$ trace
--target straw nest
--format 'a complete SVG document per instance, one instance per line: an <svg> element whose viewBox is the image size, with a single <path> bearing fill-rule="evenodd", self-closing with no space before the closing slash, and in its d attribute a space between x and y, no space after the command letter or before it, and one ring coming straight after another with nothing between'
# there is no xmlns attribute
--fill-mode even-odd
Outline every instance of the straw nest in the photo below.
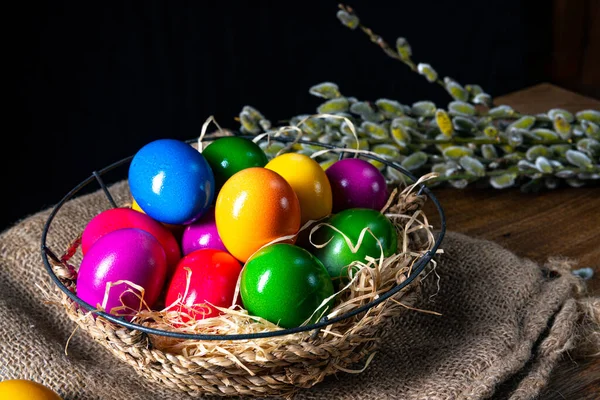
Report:
<svg viewBox="0 0 600 400"><path fill-rule="evenodd" d="M419 296L422 274L395 295L359 314L317 329L278 336L244 340L209 340L175 339L145 333L118 325L84 310L63 293L57 290L57 299L64 307L69 318L118 358L133 367L137 373L164 386L193 395L210 394L224 396L268 396L275 395L290 398L299 390L312 387L328 376L339 372L359 373L365 370L375 355L386 330L386 325L406 312L420 312L412 307ZM427 197L416 192L425 177L411 185L393 188L388 202L382 211L398 230L398 249L395 255L385 258L369 259L355 265L348 273L349 283L336 293L334 307L325 313L328 319L345 314L375 300L380 296L408 278L416 261L433 248L435 239L423 207ZM185 323L168 308L161 310L141 310L131 322L163 330L214 335L249 334L283 329L271 323L250 315L240 307L222 309L223 314L218 317ZM72 257L78 252L79 238L74 238L73 242L61 257L61 262L53 262L54 271L65 285L76 294L77 257ZM318 224L310 227L313 232L319 228ZM434 259L427 268L435 268Z"/></svg>

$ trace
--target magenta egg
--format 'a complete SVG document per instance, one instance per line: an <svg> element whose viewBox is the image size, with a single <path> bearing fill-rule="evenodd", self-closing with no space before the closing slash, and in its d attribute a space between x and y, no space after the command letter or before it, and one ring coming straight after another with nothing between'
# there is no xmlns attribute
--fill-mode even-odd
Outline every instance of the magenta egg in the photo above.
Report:
<svg viewBox="0 0 600 400"><path fill-rule="evenodd" d="M168 273L172 273L182 256L179 243L172 231L164 225L151 217L143 213L130 208L122 207L106 209L96 215L88 222L83 231L81 237L81 251L84 256L92 245L101 237L107 233L118 229L127 228L138 228L150 233L160 242L164 249L167 260L168 269Z"/></svg>
<svg viewBox="0 0 600 400"><path fill-rule="evenodd" d="M141 229L135 228L123 228L107 233L98 239L87 251L82 260L77 279L77 296L91 305L96 307L103 304L108 283L115 283L119 281L127 281L144 288L143 299L147 306L152 308L159 296L165 283L167 271L167 264L165 252L160 242L151 234ZM140 300L141 293L129 283L120 283L111 287L105 305L105 311L112 314L122 316L132 315L143 306ZM121 308L124 304L129 309L113 310L116 306ZM129 288L133 293L128 292Z"/></svg>
<svg viewBox="0 0 600 400"><path fill-rule="evenodd" d="M184 256L198 249L211 249L227 251L218 233L215 218L215 210L212 206L206 213L205 215L198 220L186 226L182 234L181 245Z"/></svg>
<svg viewBox="0 0 600 400"><path fill-rule="evenodd" d="M336 213L346 209L355 208L368 208L378 210L382 209L385 205L388 198L388 192L385 177L380 170L364 159L354 158L345 158L334 163L325 171L330 183L332 190L332 197L333 203L332 212Z"/></svg>

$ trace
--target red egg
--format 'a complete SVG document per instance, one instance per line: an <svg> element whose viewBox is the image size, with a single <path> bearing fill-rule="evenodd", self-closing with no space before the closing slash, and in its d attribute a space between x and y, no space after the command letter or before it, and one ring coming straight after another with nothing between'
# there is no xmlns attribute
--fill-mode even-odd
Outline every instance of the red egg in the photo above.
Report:
<svg viewBox="0 0 600 400"><path fill-rule="evenodd" d="M174 310L182 311L196 319L203 319L218 316L221 312L210 305L226 308L232 306L237 281L242 269L242 264L234 257L226 251L215 249L199 249L188 254L180 260L168 285L164 306L169 307L176 303ZM188 287L188 269L190 274Z"/></svg>
<svg viewBox="0 0 600 400"><path fill-rule="evenodd" d="M161 223L146 214L137 211L129 208L121 207L119 208L114 208L103 211L90 220L84 229L81 238L81 246L82 254L85 255L90 247L100 238L106 234L115 230L125 228L136 228L141 229L153 235L163 247L166 256L168 269L167 276L169 276L174 270L181 257L181 250L178 241L170 230Z"/></svg>

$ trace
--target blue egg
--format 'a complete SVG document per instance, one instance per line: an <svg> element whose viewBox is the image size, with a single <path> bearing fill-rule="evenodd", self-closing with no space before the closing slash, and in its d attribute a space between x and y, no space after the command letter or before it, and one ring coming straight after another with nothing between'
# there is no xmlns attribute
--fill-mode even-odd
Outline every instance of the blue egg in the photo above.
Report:
<svg viewBox="0 0 600 400"><path fill-rule="evenodd" d="M134 156L130 164L128 176L128 181L131 194L141 209L148 215L160 222L171 224L188 224L202 217L214 200L215 183L213 171L203 155L186 142L174 139L158 139L143 146Z"/></svg>

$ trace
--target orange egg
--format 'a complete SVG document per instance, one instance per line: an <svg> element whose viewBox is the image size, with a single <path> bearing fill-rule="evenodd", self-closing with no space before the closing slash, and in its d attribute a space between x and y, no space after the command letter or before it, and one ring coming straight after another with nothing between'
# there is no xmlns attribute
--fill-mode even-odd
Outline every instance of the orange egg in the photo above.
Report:
<svg viewBox="0 0 600 400"><path fill-rule="evenodd" d="M291 185L279 174L271 170L261 167L252 167L240 171L231 176L223 185L216 200L215 209L215 217L217 229L223 243L229 252L240 261L245 262L253 253L266 244L283 236L295 235L300 228L301 212L299 200ZM283 241L289 243L295 243L296 237Z"/></svg>
<svg viewBox="0 0 600 400"><path fill-rule="evenodd" d="M310 220L317 220L327 216L332 212L332 192L330 183L328 177L319 163L307 155L295 153L284 153L274 158L265 165L265 168L275 171L279 174L291 185L298 197L301 209L301 224L303 225Z"/></svg>

